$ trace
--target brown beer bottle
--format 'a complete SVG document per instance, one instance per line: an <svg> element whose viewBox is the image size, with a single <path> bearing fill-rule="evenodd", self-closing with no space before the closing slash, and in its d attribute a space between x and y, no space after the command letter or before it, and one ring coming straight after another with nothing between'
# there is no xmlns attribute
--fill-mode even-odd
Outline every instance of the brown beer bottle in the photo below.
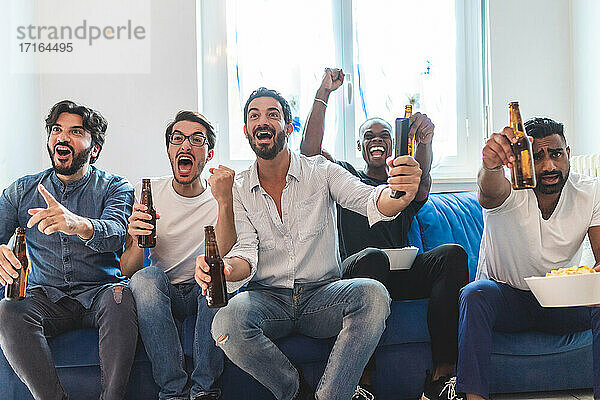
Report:
<svg viewBox="0 0 600 400"><path fill-rule="evenodd" d="M151 220L145 221L153 225L152 233L148 235L142 235L138 236L138 246L141 248L152 248L156 246L156 211L153 206L151 187L150 179L142 179L141 204L145 205L147 209L146 213L150 214L152 216Z"/></svg>
<svg viewBox="0 0 600 400"><path fill-rule="evenodd" d="M518 102L512 102L509 104L510 120L510 127L512 128L517 139L517 143L511 144L515 159L512 165L512 185L514 190L525 189L533 189L536 185L536 181L533 157L532 145L528 137L525 132L523 125Z"/></svg>
<svg viewBox="0 0 600 400"><path fill-rule="evenodd" d="M205 259L210 268L209 274L211 278L206 295L208 307L213 308L225 307L228 303L228 298L226 286L226 281L224 273L224 262L220 256L215 236L214 227L209 225L210 226L205 226Z"/></svg>
<svg viewBox="0 0 600 400"><path fill-rule="evenodd" d="M29 272L29 264L26 252L25 228L17 227L15 233L15 238L12 250L21 265L21 268L17 270L18 274L18 277L13 279L13 283L6 286L5 293L5 298L11 300L19 300L24 299L26 294L27 280Z"/></svg>
<svg viewBox="0 0 600 400"><path fill-rule="evenodd" d="M408 155L410 155L414 157L416 150L417 145L416 140L416 136L412 136L414 137L408 139ZM409 119L411 117L412 113L412 106L413 105L409 104L405 106L405 112L404 117L405 119Z"/></svg>

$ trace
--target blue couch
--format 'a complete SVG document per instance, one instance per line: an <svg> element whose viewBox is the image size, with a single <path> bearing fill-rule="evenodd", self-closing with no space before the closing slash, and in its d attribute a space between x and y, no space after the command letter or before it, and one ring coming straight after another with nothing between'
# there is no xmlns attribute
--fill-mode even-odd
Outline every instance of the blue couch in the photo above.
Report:
<svg viewBox="0 0 600 400"><path fill-rule="evenodd" d="M591 331L570 335L556 336L532 332L513 334L495 333L492 359L491 391L495 393L587 388L592 386L592 366ZM373 383L380 400L395 400L419 397L421 393L426 369L431 368L430 342L426 321L427 299L393 302L391 314L387 321L387 326L375 354L377 368ZM445 243L460 243L468 253L470 280L474 278L483 226L482 211L477 201L476 192L433 194L416 217L410 233L410 242L424 251ZM51 339L50 343L61 380L73 400L97 398L100 390L97 345L97 333L93 330L79 330ZM293 336L277 341L278 345L294 364L301 366L309 382L316 385L322 373L334 339L319 340L301 336ZM256 400L273 399L272 395L254 379L228 361L220 381L224 400ZM156 399L158 390L152 379L150 365L140 342L129 385L128 399ZM0 386L3 400L23 400L32 398L11 369L0 353ZM187 318L181 328L184 351L190 356L194 319Z"/></svg>

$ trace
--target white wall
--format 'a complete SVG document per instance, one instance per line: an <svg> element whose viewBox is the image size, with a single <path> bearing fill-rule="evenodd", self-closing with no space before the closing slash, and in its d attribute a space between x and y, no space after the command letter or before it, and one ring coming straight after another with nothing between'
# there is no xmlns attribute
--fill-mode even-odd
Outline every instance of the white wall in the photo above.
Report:
<svg viewBox="0 0 600 400"><path fill-rule="evenodd" d="M33 173L40 170L43 164L40 158L40 154L44 149L44 134L42 129L43 125L40 119L39 100L39 78L35 75L10 75L10 64L3 57L0 67L0 190L18 177L29 173ZM9 18L13 15L33 15L35 10L23 3L15 3L13 8L9 7L8 3L3 3L3 7L0 7L0 55L5 55L9 53Z"/></svg>
<svg viewBox="0 0 600 400"><path fill-rule="evenodd" d="M12 157L10 178L15 178L29 171L37 171L51 165L44 146L43 120L52 105L63 99L71 99L99 110L109 122L106 141L96 166L127 177L134 184L143 176L167 175L171 170L166 153L164 135L165 127L180 109L196 110L198 105L196 33L196 12L194 0L178 0L170 1L152 0L150 36L151 44L151 74L68 74L10 75L7 69L0 70L3 86L9 84L8 90L1 90L2 106L0 112L6 112L4 105L8 104L10 113L22 106L27 122L17 129L16 123L20 123L19 115L12 115L7 119L2 114L2 121L8 121L15 134L24 129L32 135L28 143L21 143L24 159L15 159L14 153L19 150L4 145L7 136L3 133L0 163L8 156ZM81 2L81 14L85 15L85 3ZM2 187L8 184L7 177L4 181ZM1 18L6 18L5 13L0 12ZM0 68L5 68L0 62Z"/></svg>
<svg viewBox="0 0 600 400"><path fill-rule="evenodd" d="M572 154L585 154L600 153L600 139L597 134L600 126L600 53L599 49L600 41L600 0L573 0L572 12L573 18L573 67L574 129L576 133L575 139L572 143Z"/></svg>
<svg viewBox="0 0 600 400"><path fill-rule="evenodd" d="M492 128L495 133L508 125L508 102L519 100L522 116L526 120L535 116L545 116L564 123L568 142L572 144L574 140L573 107L572 53L570 0L490 0L490 48Z"/></svg>

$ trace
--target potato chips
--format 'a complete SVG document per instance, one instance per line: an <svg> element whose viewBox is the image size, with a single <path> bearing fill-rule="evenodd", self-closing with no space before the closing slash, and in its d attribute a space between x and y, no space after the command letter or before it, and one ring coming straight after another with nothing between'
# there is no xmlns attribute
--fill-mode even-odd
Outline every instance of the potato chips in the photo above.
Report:
<svg viewBox="0 0 600 400"><path fill-rule="evenodd" d="M551 276L577 275L583 274L596 273L594 269L587 266L573 266L571 267L567 267L556 269L546 273L546 277Z"/></svg>

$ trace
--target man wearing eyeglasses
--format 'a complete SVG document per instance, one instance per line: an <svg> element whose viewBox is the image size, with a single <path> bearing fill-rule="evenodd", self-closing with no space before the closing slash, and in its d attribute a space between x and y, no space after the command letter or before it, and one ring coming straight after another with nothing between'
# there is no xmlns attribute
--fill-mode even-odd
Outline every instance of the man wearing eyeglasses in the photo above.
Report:
<svg viewBox="0 0 600 400"><path fill-rule="evenodd" d="M222 351L216 347L210 333L210 328L216 309L209 309L194 278L195 260L197 256L204 253L204 225L216 225L216 234L219 248L222 254L226 254L232 246L236 236L233 220L232 191L234 171L222 166L210 169L211 177L205 182L200 176L206 163L213 158L216 135L210 122L200 113L189 111L180 111L168 126L165 135L167 152L172 168L172 175L151 179L153 203L157 213L156 232L157 238L156 247L149 249L150 265L142 269L144 262L144 251L136 245L138 236L150 234L153 227L148 221L150 217L145 206L136 202L129 220L128 236L121 262L121 268L124 274L132 277L130 285L137 305L140 334L152 365L154 379L160 387L159 399L218 399L221 393L214 383L222 372L224 359ZM194 368L191 374L191 388L187 386L188 377L183 364L184 356L175 321L197 313L193 348ZM136 198L140 199L141 183L136 186Z"/></svg>

